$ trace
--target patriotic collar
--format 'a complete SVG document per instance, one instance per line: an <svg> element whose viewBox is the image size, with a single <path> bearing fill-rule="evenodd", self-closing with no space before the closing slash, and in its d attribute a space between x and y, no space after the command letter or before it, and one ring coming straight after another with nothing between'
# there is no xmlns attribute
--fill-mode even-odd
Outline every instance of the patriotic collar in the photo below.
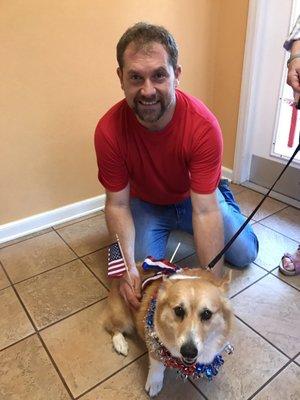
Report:
<svg viewBox="0 0 300 400"><path fill-rule="evenodd" d="M176 369L179 376L184 380L189 377L194 378L201 378L206 377L209 381L218 374L220 368L224 363L223 356L217 353L212 362L208 364L198 363L188 366L183 363L180 358L173 357L166 347L161 342L158 337L154 327L154 316L156 308L156 295L151 299L145 321L145 339L148 349L155 354L165 367ZM228 343L224 348L227 354L231 354L233 351L233 347Z"/></svg>

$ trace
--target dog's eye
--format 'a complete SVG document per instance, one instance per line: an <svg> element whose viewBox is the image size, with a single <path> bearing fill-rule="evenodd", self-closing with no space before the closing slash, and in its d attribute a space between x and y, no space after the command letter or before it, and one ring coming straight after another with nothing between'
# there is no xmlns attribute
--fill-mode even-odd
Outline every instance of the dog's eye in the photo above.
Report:
<svg viewBox="0 0 300 400"><path fill-rule="evenodd" d="M175 315L181 318L183 318L185 314L185 312L183 308L179 306L178 306L174 308Z"/></svg>
<svg viewBox="0 0 300 400"><path fill-rule="evenodd" d="M206 309L200 314L200 317L202 321L206 321L210 319L212 315L212 312L210 310Z"/></svg>

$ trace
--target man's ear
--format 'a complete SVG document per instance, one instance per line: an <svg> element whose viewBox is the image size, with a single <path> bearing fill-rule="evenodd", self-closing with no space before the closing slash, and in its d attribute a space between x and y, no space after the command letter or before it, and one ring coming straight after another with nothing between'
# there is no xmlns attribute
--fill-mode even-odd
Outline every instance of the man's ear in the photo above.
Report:
<svg viewBox="0 0 300 400"><path fill-rule="evenodd" d="M120 67L118 67L117 70L117 74L119 78L122 90L124 90L123 81L123 73Z"/></svg>
<svg viewBox="0 0 300 400"><path fill-rule="evenodd" d="M178 87L179 85L179 81L181 74L182 70L180 65L177 65L174 72L175 74L175 87Z"/></svg>

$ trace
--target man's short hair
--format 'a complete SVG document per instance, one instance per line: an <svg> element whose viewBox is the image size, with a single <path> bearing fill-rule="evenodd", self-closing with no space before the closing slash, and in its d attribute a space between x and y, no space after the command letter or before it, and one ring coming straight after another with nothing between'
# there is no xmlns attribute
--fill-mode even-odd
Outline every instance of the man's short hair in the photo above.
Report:
<svg viewBox="0 0 300 400"><path fill-rule="evenodd" d="M164 27L156 25L149 24L144 22L140 22L127 29L120 39L117 45L117 60L120 68L122 71L124 64L123 56L127 47L130 43L134 43L137 47L139 49L152 42L154 42L162 44L167 52L169 57L169 62L172 66L175 71L177 65L178 55L178 48L174 38Z"/></svg>

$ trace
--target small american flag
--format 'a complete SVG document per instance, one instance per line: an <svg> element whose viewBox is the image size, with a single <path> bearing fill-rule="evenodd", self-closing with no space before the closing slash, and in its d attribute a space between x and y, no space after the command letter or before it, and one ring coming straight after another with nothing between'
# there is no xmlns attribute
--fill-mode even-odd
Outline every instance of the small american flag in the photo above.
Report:
<svg viewBox="0 0 300 400"><path fill-rule="evenodd" d="M123 276L124 272L126 272L126 269L124 260L118 242L114 242L109 248L108 253L108 277L113 278L119 278Z"/></svg>

